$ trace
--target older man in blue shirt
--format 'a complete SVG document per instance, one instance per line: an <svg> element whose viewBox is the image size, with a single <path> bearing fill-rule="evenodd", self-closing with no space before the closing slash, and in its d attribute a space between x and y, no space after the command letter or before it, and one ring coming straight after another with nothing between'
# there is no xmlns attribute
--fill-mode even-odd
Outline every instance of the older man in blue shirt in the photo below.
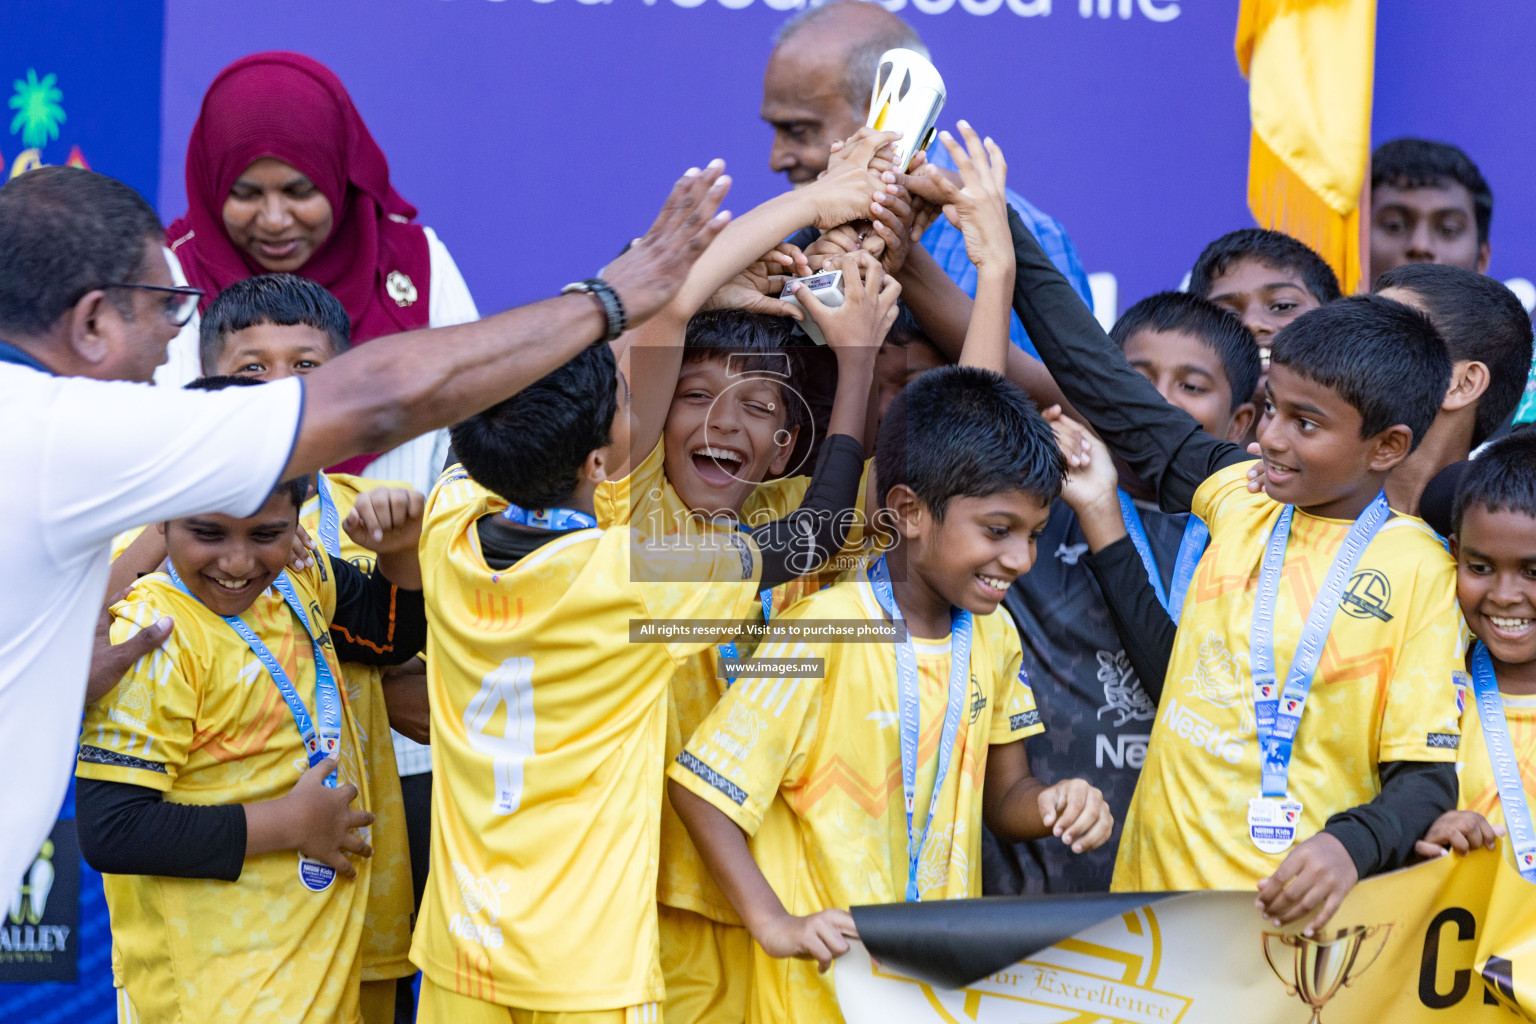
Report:
<svg viewBox="0 0 1536 1024"><path fill-rule="evenodd" d="M851 136L864 123L880 54L898 46L928 52L913 28L878 4L859 0L833 0L786 23L777 35L764 78L762 116L775 130L770 166L797 187L812 181L826 168L831 144ZM1062 225L1010 189L1006 197L1050 258L1091 308L1093 299L1076 248ZM951 278L972 298L976 292L977 273L966 254L962 233L941 216L922 237L922 244ZM1015 314L1009 331L1012 342L1033 356L1034 348ZM933 147L928 155L934 164L951 170L955 167L942 147Z"/></svg>

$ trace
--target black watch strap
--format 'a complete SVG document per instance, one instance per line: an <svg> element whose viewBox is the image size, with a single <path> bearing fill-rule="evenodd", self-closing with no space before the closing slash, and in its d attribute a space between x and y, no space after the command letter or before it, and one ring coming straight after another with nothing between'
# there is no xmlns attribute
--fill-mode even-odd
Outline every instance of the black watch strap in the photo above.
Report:
<svg viewBox="0 0 1536 1024"><path fill-rule="evenodd" d="M616 291L605 281L600 278L593 278L567 285L561 290L561 294L582 293L591 295L598 301L606 318L607 324L606 335L599 341L603 343L610 342L622 335L627 328L627 316L622 302Z"/></svg>

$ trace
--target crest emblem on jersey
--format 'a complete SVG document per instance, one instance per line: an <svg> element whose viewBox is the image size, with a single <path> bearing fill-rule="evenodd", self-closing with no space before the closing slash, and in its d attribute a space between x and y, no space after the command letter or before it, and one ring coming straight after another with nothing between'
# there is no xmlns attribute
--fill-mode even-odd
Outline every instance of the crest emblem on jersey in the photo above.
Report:
<svg viewBox="0 0 1536 1024"><path fill-rule="evenodd" d="M1392 590L1386 575L1374 569L1363 569L1353 575L1350 580L1346 592L1341 599L1340 610L1357 619L1374 618L1382 622L1389 622L1394 618L1386 609L1391 599Z"/></svg>
<svg viewBox="0 0 1536 1024"><path fill-rule="evenodd" d="M1112 652L1100 649L1096 656L1098 666L1096 678L1103 688L1105 705L1099 709L1097 717L1103 718L1106 713L1113 713L1117 716L1110 726L1117 729L1132 721L1150 721L1156 716L1157 708L1135 674L1124 651Z"/></svg>

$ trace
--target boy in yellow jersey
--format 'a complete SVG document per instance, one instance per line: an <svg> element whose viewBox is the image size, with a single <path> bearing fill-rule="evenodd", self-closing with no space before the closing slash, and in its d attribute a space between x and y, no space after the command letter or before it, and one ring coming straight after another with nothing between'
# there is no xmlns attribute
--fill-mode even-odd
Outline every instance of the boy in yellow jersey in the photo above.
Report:
<svg viewBox="0 0 1536 1024"><path fill-rule="evenodd" d="M676 666L728 636L757 605L759 592L822 562L839 545L841 513L853 504L863 450L850 434L862 420L875 348L868 330L853 358L864 371L844 374L841 424L836 417L806 498L793 517L753 529L699 530L683 545L622 526L598 528L592 499L614 454L612 435L619 385L612 349L598 345L515 397L453 428L453 445L464 469L448 473L429 499L422 549L429 620L428 675L435 733L433 867L413 945L413 959L423 970L422 1021L529 1021L540 1015L616 1021L657 1019L663 990L658 958L655 896L667 684ZM868 292L850 288L848 311L870 321L881 318L878 277ZM655 619L693 622L692 635L672 635ZM750 228L750 214L721 235L721 243Z"/></svg>
<svg viewBox="0 0 1536 1024"><path fill-rule="evenodd" d="M947 141L966 183L944 196L979 271L977 301L959 367L932 370L913 381L893 400L881 424L876 454L877 485L895 538L885 556L858 574L798 602L776 620L902 621L912 640L895 643L773 641L759 657L820 659L825 674L742 679L721 699L668 770L670 797L714 876L756 941L749 1021L840 1020L836 997L827 968L852 933L851 904L979 896L981 821L1011 840L1056 834L1079 852L1105 842L1113 825L1097 791L1078 779L1047 788L1030 776L1021 740L1042 728L1021 667L1020 641L1007 616L993 614L1011 584L1032 562L1034 539L1062 482L1063 463L1049 428L1019 389L1000 377L1006 351L1011 270L1001 154L962 124L970 154Z"/></svg>
<svg viewBox="0 0 1536 1024"><path fill-rule="evenodd" d="M408 958L414 897L406 818L390 728L390 704L413 707L425 704L425 679L419 675L391 677L386 690L381 667L344 658L342 670L364 742L364 778L375 820L371 828L372 857L368 908L362 940L362 1002L366 1024L386 1024L394 1019L395 979L415 975ZM247 277L221 292L209 305L200 322L201 365L213 381L232 376L263 382L306 374L350 348L350 322L344 306L321 285L287 273ZM360 491L384 488L414 494L418 517L423 498L404 484L322 472L316 474L313 492L300 510L301 541L295 544L294 569L303 569L314 563L311 547L318 542L331 556L344 558L366 573L374 569L374 553L355 544L339 525L351 512ZM122 587L164 562L166 541L162 532L151 529L125 534L114 546L113 586ZM392 637L377 654L394 655ZM408 1002L410 989L406 983L397 987Z"/></svg>
<svg viewBox="0 0 1536 1024"><path fill-rule="evenodd" d="M339 657L384 659L375 652L394 638L408 654L424 639L420 599L414 549L420 525L388 491L365 495L345 523L350 533L379 550L381 568L368 576L322 551L309 571L285 571L307 480L281 485L256 515L245 519L209 514L163 524L170 568L139 580L129 598L113 608L115 641L169 615L177 626L163 648L141 659L117 687L87 710L77 768L82 851L103 874L127 999L140 1018L163 1020L357 1021L360 943L370 877L367 827L374 821L364 780L360 724L339 676ZM333 645L330 629L345 629L352 641Z"/></svg>
<svg viewBox="0 0 1536 1024"><path fill-rule="evenodd" d="M777 299L788 279L805 269L799 251L775 242L807 224L830 225L866 214L876 182L865 167L886 137L867 132L833 175L763 205L727 229L668 308L620 345L620 370L629 398L614 431L620 462L593 495L599 525L631 525L652 537L687 537L716 515L752 527L788 515L806 494L805 456L815 428L803 390L804 371L818 357L836 354L840 380L849 373L873 381L873 351L849 353L843 341L851 335L862 350L885 335L895 316L897 288L868 255L843 259L844 289L870 301L833 311L808 298L801 308ZM666 990L665 1018L671 1024L741 1021L750 977L750 938L705 869L671 806L663 800L657 887L661 958ZM669 761L729 684L716 661L723 648L711 645L670 670L665 754ZM817 586L817 577L808 576L762 593L765 616ZM797 350L793 322L814 316L835 352ZM842 395L845 406L832 430L862 436L867 399ZM737 638L723 647L729 655L746 650Z"/></svg>
<svg viewBox="0 0 1536 1024"><path fill-rule="evenodd" d="M1258 887L1257 907L1269 922L1288 923L1315 913L1307 929L1321 928L1360 876L1400 865L1412 854L1412 843L1455 799L1454 761L1458 732L1453 676L1462 656L1452 562L1421 520L1390 516L1381 489L1389 471L1409 454L1432 422L1451 378L1445 345L1422 314L1378 296L1349 297L1306 313L1275 335L1259 436L1267 494L1249 493L1245 451L1206 434L1131 367L1019 222L1014 221L1015 308L1065 396L1171 511L1193 510L1212 532L1183 611L1142 774L1125 823L1112 886L1120 891Z"/></svg>
<svg viewBox="0 0 1536 1024"><path fill-rule="evenodd" d="M1498 838L1507 836L1505 853L1528 881L1536 882L1536 837L1531 814L1536 802L1536 431L1523 430L1490 444L1471 464L1457 495L1452 549L1457 561L1457 588L1460 605L1476 641L1468 657L1469 677L1465 680L1458 810L1447 812L1436 821L1417 848L1424 857L1497 845Z"/></svg>

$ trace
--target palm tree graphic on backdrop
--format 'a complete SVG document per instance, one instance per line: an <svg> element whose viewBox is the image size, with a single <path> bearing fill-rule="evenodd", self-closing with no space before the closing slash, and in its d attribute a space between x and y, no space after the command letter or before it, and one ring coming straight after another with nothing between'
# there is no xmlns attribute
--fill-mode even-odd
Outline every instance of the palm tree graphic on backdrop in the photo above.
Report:
<svg viewBox="0 0 1536 1024"><path fill-rule="evenodd" d="M18 79L13 81L14 93L7 102L10 108L17 111L9 126L12 133L21 132L23 143L29 147L39 148L59 137L59 125L67 120L65 112L61 105L62 93L56 86L56 74L49 73L39 81L35 69L28 68L25 79Z"/></svg>

